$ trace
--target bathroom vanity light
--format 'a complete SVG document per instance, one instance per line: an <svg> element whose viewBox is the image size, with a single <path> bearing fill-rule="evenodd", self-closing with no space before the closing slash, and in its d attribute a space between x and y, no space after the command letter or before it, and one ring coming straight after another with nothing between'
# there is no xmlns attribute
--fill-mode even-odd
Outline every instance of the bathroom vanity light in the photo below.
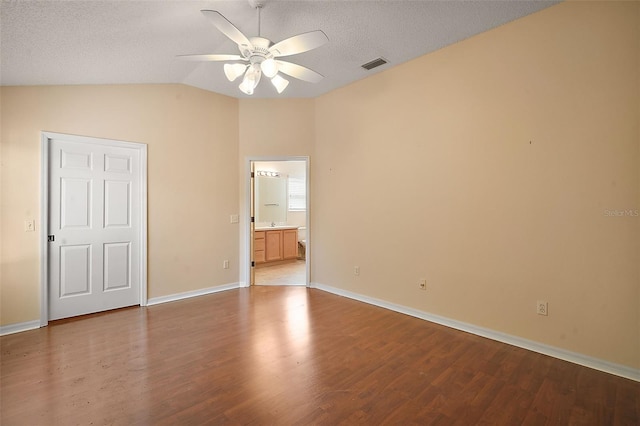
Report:
<svg viewBox="0 0 640 426"><path fill-rule="evenodd" d="M279 172L269 171L258 171L256 172L258 176L275 177L280 177L280 173Z"/></svg>

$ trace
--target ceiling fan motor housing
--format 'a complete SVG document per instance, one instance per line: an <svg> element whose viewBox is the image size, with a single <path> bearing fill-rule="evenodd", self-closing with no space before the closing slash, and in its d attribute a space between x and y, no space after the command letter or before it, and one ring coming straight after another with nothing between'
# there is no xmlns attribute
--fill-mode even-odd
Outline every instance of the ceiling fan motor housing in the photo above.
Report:
<svg viewBox="0 0 640 426"><path fill-rule="evenodd" d="M253 46L253 50L248 46L244 45L240 46L240 50L242 55L249 60L251 64L260 64L265 60L274 57L273 53L270 52L269 49L273 44L270 40L260 37L251 37L249 40Z"/></svg>

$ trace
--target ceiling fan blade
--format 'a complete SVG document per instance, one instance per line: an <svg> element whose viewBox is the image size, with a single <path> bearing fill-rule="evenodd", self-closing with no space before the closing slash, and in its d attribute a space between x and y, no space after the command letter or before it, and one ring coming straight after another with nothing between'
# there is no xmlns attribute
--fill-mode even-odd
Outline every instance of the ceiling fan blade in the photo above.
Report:
<svg viewBox="0 0 640 426"><path fill-rule="evenodd" d="M309 82L314 83L321 81L325 77L320 74L308 68L292 63L284 61L276 60L278 67L279 71L288 75L295 78Z"/></svg>
<svg viewBox="0 0 640 426"><path fill-rule="evenodd" d="M221 14L219 12L211 10L200 10L218 29L220 31L230 39L240 46L245 45L252 48L252 45L246 36L236 27Z"/></svg>
<svg viewBox="0 0 640 426"><path fill-rule="evenodd" d="M328 37L320 30L300 34L283 40L273 45L269 50L275 57L292 55L305 52L321 46L328 42Z"/></svg>
<svg viewBox="0 0 640 426"><path fill-rule="evenodd" d="M191 61L235 61L237 60L246 61L246 59L239 55L223 54L196 54L194 55L179 55L177 56L179 59Z"/></svg>

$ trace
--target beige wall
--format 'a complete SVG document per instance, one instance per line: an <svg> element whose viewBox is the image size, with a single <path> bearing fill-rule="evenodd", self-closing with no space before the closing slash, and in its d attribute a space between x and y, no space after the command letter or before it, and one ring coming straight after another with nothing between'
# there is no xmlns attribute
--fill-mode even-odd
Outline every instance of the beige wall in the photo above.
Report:
<svg viewBox="0 0 640 426"><path fill-rule="evenodd" d="M151 298L237 282L238 272L238 225L230 225L229 214L237 213L238 103L235 99L180 85L123 86L5 87L1 89L2 186L1 229L2 234L1 311L0 324L5 325L39 319L39 252L38 233L24 233L23 221L29 218L40 219L40 130L115 139L148 144L148 291ZM230 259L231 268L223 271L222 262Z"/></svg>
<svg viewBox="0 0 640 426"><path fill-rule="evenodd" d="M240 99L239 104L239 148L241 165L246 157L257 156L307 156L312 153L315 133L314 99Z"/></svg>
<svg viewBox="0 0 640 426"><path fill-rule="evenodd" d="M640 368L640 217L607 217L605 210L640 210L639 96L640 2L610 3L575 2L557 5L318 98L316 106L312 225L314 229L312 280L317 282L632 367ZM549 301L549 317L535 315L536 300ZM426 277L428 291L418 290L417 282ZM354 265L361 266L360 276L353 276Z"/></svg>

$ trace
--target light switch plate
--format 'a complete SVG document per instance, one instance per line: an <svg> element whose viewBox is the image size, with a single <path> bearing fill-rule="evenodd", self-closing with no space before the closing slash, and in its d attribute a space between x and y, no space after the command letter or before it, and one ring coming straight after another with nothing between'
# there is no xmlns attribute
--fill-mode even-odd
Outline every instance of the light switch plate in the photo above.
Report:
<svg viewBox="0 0 640 426"><path fill-rule="evenodd" d="M24 228L25 232L34 232L35 230L35 220L31 219L27 220L25 220L24 224Z"/></svg>
<svg viewBox="0 0 640 426"><path fill-rule="evenodd" d="M235 214L231 214L233 215L230 215L230 223L238 223L239 221L239 215Z"/></svg>

